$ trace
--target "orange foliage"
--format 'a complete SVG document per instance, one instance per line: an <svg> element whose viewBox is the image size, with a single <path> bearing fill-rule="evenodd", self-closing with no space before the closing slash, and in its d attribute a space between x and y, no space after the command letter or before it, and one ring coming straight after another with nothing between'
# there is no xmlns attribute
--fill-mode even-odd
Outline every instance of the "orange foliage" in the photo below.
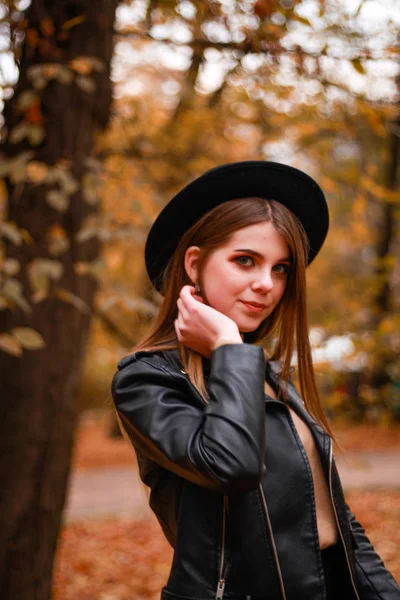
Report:
<svg viewBox="0 0 400 600"><path fill-rule="evenodd" d="M61 536L55 571L54 590L54 600L122 600L157 600L160 596L160 591L167 579L171 562L172 552L155 519L139 521L118 520L96 521L87 521L64 526ZM400 579L400 533L398 508L400 497L400 492L383 490L385 491L354 491L349 494L347 499L353 511L366 529L367 533L379 554L396 579Z"/></svg>
<svg viewBox="0 0 400 600"><path fill-rule="evenodd" d="M399 513L400 491L379 490L367 491L350 491L346 496L347 501L351 509L361 523L379 555L398 582L400 581L400 517Z"/></svg>
<svg viewBox="0 0 400 600"><path fill-rule="evenodd" d="M130 445L122 438L111 438L109 433L112 425L111 415L96 421L82 421L78 430L72 466L72 468L81 470L85 469L102 468L116 466L128 466L136 463L134 452Z"/></svg>
<svg viewBox="0 0 400 600"><path fill-rule="evenodd" d="M39 99L30 104L30 105L26 110L24 116L24 120L25 120L32 124L43 124L43 116L41 110L40 103Z"/></svg>
<svg viewBox="0 0 400 600"><path fill-rule="evenodd" d="M59 550L56 563L53 600L143 600L155 600L159 598L161 588L167 580L172 556L172 550L162 535L159 525L154 519L135 522L115 520L107 521L86 521L65 526L61 534Z"/></svg>
<svg viewBox="0 0 400 600"><path fill-rule="evenodd" d="M166 583L172 558L172 551L165 539L155 518L137 521L116 519L112 520L88 520L64 525L61 534L55 568L54 589L54 600L142 600L159 600L161 587ZM396 578L400 579L400 519L398 511L400 492L387 490L373 491L360 490L347 493L347 501L386 564ZM112 439L109 435L112 422L110 412L98 418L82 419L78 430L73 465L73 469L88 469L135 464L134 452L124 439ZM335 431L342 447L354 450L400 448L400 424L388 428L369 425L336 425Z"/></svg>

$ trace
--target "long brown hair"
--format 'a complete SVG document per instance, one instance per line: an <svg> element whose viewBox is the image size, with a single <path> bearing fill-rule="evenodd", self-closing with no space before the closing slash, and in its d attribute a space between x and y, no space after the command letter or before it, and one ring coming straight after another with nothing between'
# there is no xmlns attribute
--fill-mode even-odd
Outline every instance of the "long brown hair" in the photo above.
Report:
<svg viewBox="0 0 400 600"><path fill-rule="evenodd" d="M308 239L301 224L292 212L279 202L260 198L251 197L227 201L210 210L183 235L172 258L163 273L161 292L164 297L159 313L149 332L132 351L151 351L156 350L179 349L182 364L191 381L207 402L207 393L203 373L202 356L194 351L181 345L177 340L174 324L178 312L177 301L181 288L185 285L193 285L184 268L184 259L186 251L190 246L199 246L202 252L199 268L201 282L201 268L210 253L228 241L232 234L242 228L262 222L270 222L286 241L290 250L292 264L287 280L285 291L278 305L254 332L244 334L244 342L249 343L258 342L266 338L274 341L274 346L269 358L273 360L279 359L283 364L281 376L284 396L290 376L292 355L296 351L297 355L300 389L307 408L321 425L332 435L329 424L323 410L317 389L311 354L308 330L306 295L306 279L305 275L308 253Z"/></svg>

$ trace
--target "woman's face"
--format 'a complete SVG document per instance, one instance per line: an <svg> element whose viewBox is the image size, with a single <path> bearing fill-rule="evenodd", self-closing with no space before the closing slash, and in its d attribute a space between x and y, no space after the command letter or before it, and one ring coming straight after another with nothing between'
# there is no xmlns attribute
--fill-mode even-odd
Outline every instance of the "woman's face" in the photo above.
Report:
<svg viewBox="0 0 400 600"><path fill-rule="evenodd" d="M254 331L274 310L283 296L291 266L290 251L286 241L270 222L262 222L236 231L228 241L210 254L203 265L200 281L203 297L208 304L230 318L237 324L239 331L244 333Z"/></svg>

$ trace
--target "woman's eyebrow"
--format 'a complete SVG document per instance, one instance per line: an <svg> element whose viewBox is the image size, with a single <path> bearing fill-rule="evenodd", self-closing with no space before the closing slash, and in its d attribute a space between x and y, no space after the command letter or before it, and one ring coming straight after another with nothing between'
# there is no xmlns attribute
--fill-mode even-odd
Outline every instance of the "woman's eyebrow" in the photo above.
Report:
<svg viewBox="0 0 400 600"><path fill-rule="evenodd" d="M242 248L244 249L235 249L234 252L241 252L250 254L261 259L265 258L262 254L254 250L250 249ZM291 258L289 257L285 257L277 260L277 262L291 262Z"/></svg>

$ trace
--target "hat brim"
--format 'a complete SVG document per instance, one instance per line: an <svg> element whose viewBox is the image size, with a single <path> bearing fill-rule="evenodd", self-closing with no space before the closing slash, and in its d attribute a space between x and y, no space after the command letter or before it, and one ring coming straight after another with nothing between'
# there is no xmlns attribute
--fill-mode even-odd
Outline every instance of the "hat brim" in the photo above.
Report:
<svg viewBox="0 0 400 600"><path fill-rule="evenodd" d="M206 172L188 184L173 197L156 218L149 232L145 248L145 261L148 274L156 289L160 289L162 275L169 261L173 255L183 234L206 213L223 202L234 199L248 197L259 197L276 200L292 211L302 224L309 240L309 265L315 257L325 240L329 226L329 215L326 200L320 187L309 175L291 166L268 161L246 161L221 165Z"/></svg>

